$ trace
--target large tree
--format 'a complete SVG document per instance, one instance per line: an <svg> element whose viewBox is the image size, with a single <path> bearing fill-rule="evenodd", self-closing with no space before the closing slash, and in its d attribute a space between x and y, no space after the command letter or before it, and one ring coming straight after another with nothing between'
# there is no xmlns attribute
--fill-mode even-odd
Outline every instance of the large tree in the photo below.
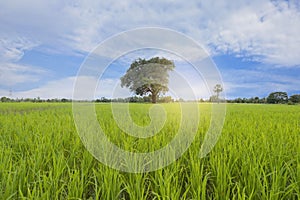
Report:
<svg viewBox="0 0 300 200"><path fill-rule="evenodd" d="M132 63L126 73L121 79L121 86L123 87L125 86L138 95L142 96L150 94L153 103L157 103L157 98L159 94L164 93L168 91L168 87L169 77L168 72L174 69L175 66L173 62L165 58L154 57L148 60L139 58Z"/></svg>
<svg viewBox="0 0 300 200"><path fill-rule="evenodd" d="M282 103L286 103L288 100L288 96L286 92L272 92L272 94L271 92L267 98L267 103L275 104Z"/></svg>

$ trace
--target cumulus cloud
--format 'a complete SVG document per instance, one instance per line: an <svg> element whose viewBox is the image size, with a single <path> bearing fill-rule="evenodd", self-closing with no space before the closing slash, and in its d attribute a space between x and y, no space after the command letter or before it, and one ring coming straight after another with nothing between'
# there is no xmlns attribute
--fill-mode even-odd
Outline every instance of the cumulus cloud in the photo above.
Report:
<svg viewBox="0 0 300 200"><path fill-rule="evenodd" d="M43 44L63 53L74 51L90 52L98 44L106 38L121 31L144 26L155 26L171 28L186 34L194 38L208 49L212 54L225 53L242 54L267 63L288 66L299 65L300 40L298 36L300 32L300 14L298 1L280 1L256 0L252 1L240 0L233 3L224 0L210 1L164 1L160 2L138 1L133 2L126 0L120 2L110 1L85 1L81 0L73 1L38 1L27 0L25 1L1 1L0 6L3 11L0 15L0 22L3 26L2 32L8 37L12 33L16 33L26 37L33 43ZM21 47L17 50L23 51ZM25 19L20 22L20 18Z"/></svg>
<svg viewBox="0 0 300 200"><path fill-rule="evenodd" d="M215 53L231 53L252 58L261 62L283 66L299 66L300 62L299 54L300 52L300 40L298 36L300 32L300 10L291 2L279 1L278 3L274 3L267 1L255 2L241 7L225 17L210 25L209 29L214 29L218 30L210 39L210 43L214 48Z"/></svg>
<svg viewBox="0 0 300 200"><path fill-rule="evenodd" d="M292 66L299 65L300 40L298 36L300 33L300 13L297 1L261 1L255 0L250 2L241 0L237 1L233 4L223 0L216 1L206 1L199 3L196 1L182 2L176 1L168 1L157 4L152 2L138 1L133 4L127 1L115 4L110 2L102 3L80 2L73 13L74 17L80 16L84 19L82 24L75 28L74 36L77 47L86 50L91 49L100 40L113 34L132 28L143 26L160 26L174 29L193 37L201 44L210 51L212 55L232 53L238 56L245 56L265 63L283 66ZM69 9L74 11L74 7Z"/></svg>

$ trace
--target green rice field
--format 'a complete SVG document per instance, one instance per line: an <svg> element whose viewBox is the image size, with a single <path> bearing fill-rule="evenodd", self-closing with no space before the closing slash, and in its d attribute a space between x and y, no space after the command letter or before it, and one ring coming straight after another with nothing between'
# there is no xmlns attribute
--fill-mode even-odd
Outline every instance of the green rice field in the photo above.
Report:
<svg viewBox="0 0 300 200"><path fill-rule="evenodd" d="M0 199L131 199L135 200L164 199L273 199L300 199L300 105L294 105L226 104L227 111L222 134L212 151L205 158L199 158L199 152L203 139L210 124L211 104L205 103L199 103L200 121L196 137L187 151L175 162L164 168L155 171L143 173L127 173L113 169L101 163L88 152L79 137L74 122L71 103L0 103ZM160 104L165 108L167 115L167 121L162 130L154 137L147 139L137 139L122 132L115 122L108 103L96 104L97 119L109 139L119 147L128 151L141 152L158 149L168 144L178 129L180 118L179 103ZM147 125L150 121L148 114L151 104L130 104L130 113L133 121L141 126Z"/></svg>

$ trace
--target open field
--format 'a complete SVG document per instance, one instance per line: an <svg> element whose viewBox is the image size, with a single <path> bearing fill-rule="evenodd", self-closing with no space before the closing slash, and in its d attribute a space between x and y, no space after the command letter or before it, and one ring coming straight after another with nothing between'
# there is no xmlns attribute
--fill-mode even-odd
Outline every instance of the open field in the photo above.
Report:
<svg viewBox="0 0 300 200"><path fill-rule="evenodd" d="M76 131L72 113L72 105L68 103L1 103L0 111L0 199L145 199L293 199L300 199L300 106L276 105L228 104L226 118L220 139L210 154L200 160L198 156L201 144L210 122L210 104L199 104L201 116L199 128L194 142L181 158L167 167L153 172L138 174L121 172L110 168L97 161L84 147ZM141 152L160 148L168 143L174 135L170 134L178 129L178 122L180 115L178 104L163 104L168 114L168 120L164 127L158 135L148 140L144 139L136 139L125 134L119 130L110 111L110 104L97 104L96 108L98 120L111 141L126 150ZM150 122L147 112L151 104L131 104L130 108L133 120L140 125L145 125Z"/></svg>

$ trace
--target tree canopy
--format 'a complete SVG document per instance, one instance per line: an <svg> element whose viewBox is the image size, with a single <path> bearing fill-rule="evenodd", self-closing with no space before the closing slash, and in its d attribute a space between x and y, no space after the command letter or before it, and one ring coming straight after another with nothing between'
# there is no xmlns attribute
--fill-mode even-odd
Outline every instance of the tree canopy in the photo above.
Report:
<svg viewBox="0 0 300 200"><path fill-rule="evenodd" d="M297 94L290 96L289 100L293 103L300 103L300 94Z"/></svg>
<svg viewBox="0 0 300 200"><path fill-rule="evenodd" d="M164 93L168 91L168 87L169 77L168 72L173 70L175 66L173 62L165 58L154 57L148 60L139 58L132 63L126 73L121 79L121 86L129 88L132 91L141 96L145 95L150 94L152 99L152 103L157 103L157 98L159 94Z"/></svg>
<svg viewBox="0 0 300 200"><path fill-rule="evenodd" d="M282 103L286 103L288 100L288 96L286 92L272 92L272 94L271 92L267 98L267 103L275 104Z"/></svg>

